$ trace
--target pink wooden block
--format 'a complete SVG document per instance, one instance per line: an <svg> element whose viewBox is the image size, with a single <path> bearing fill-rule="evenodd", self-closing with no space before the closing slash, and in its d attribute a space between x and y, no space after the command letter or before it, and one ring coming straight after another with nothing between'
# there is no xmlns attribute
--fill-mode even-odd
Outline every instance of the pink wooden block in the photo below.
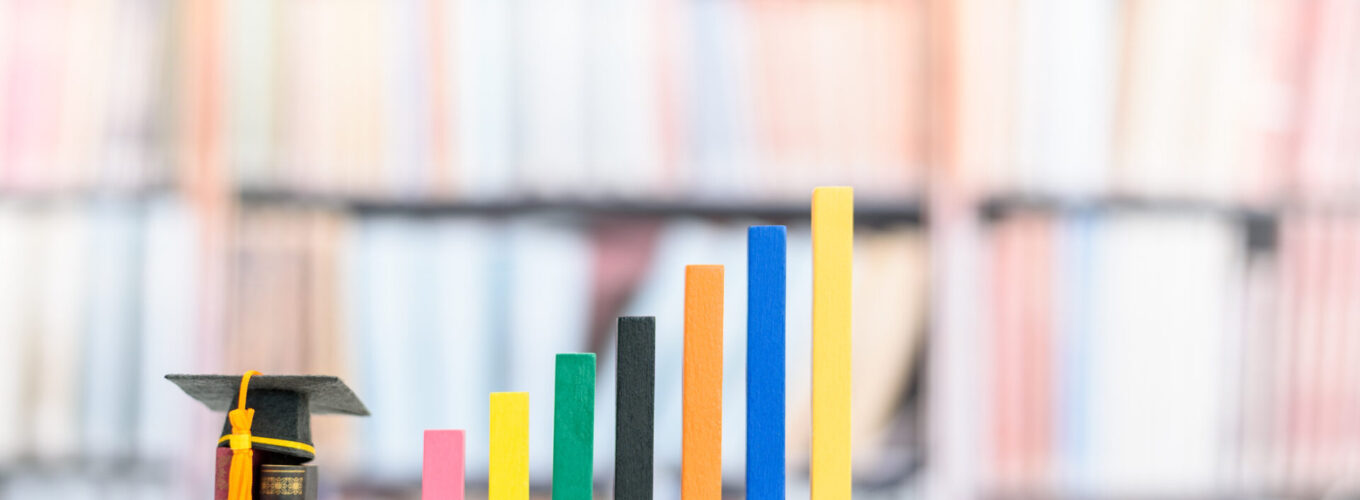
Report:
<svg viewBox="0 0 1360 500"><path fill-rule="evenodd" d="M424 434L424 453L422 479L422 500L464 500L465 448L465 432L461 430L426 430Z"/></svg>

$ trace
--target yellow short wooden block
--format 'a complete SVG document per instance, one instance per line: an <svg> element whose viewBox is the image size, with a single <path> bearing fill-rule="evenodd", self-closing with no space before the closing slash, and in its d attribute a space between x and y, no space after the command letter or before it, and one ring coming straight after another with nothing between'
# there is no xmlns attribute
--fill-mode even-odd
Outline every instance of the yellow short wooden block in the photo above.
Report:
<svg viewBox="0 0 1360 500"><path fill-rule="evenodd" d="M504 393L492 393L490 397L490 445L488 482L489 500L527 500L529 496L529 434L528 430L529 412L529 394L525 392L508 392Z"/></svg>

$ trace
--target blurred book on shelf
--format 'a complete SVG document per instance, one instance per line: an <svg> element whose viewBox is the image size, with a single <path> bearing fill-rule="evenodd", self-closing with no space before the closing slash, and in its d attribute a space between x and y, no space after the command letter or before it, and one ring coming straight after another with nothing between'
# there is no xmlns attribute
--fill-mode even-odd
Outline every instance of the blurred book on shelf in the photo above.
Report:
<svg viewBox="0 0 1360 500"><path fill-rule="evenodd" d="M1276 292L1259 300L1275 299L1269 304L1273 331L1255 333L1242 366L1245 375L1259 377L1243 395L1243 402L1255 411L1241 423L1241 432L1251 446L1243 456L1243 474L1254 474L1275 484L1320 488L1339 477L1355 478L1360 457L1360 428L1355 419L1360 411L1360 340L1356 335L1356 302L1360 297L1356 286L1360 276L1360 222L1352 217L1322 217L1292 216L1282 219L1276 263L1261 263L1252 271L1258 279L1275 284Z"/></svg>
<svg viewBox="0 0 1360 500"><path fill-rule="evenodd" d="M1027 216L1001 222L992 231L990 296L980 348L984 360L983 393L991 396L980 433L990 455L984 476L1000 489L1041 492L1052 488L1101 497L1118 494L1161 496L1217 491L1223 485L1220 464L1233 453L1219 423L1236 413L1224 385L1232 351L1233 316L1241 311L1231 286L1242 271L1240 236L1233 225L1212 219L1141 215L1111 217L1097 221Z"/></svg>

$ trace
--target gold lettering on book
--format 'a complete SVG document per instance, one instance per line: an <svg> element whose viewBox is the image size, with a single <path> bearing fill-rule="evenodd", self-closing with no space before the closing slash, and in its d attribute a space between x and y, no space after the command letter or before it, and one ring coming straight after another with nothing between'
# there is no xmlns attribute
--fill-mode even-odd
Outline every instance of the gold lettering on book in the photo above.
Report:
<svg viewBox="0 0 1360 500"><path fill-rule="evenodd" d="M286 495L300 495L303 493L304 477L265 477L261 484L261 494Z"/></svg>

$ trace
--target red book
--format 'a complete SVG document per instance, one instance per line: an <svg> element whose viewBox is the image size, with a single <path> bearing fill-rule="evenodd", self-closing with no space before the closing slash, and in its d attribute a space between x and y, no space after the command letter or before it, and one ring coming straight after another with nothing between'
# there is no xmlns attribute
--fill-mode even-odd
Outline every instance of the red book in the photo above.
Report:
<svg viewBox="0 0 1360 500"><path fill-rule="evenodd" d="M229 447L216 447L216 452L214 494L214 500L226 500L228 497L228 485L233 453ZM257 452L253 454L253 462L252 466L255 471L259 471L261 453Z"/></svg>

